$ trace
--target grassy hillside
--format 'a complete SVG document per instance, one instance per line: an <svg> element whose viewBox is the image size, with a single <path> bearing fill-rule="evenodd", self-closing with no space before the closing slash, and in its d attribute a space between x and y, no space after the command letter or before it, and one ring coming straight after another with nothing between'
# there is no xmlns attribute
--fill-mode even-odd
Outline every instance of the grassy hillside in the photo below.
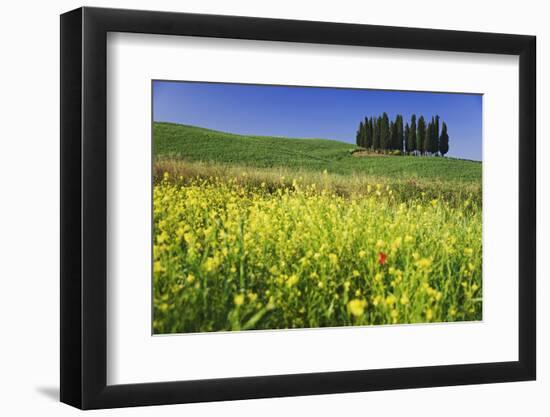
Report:
<svg viewBox="0 0 550 417"><path fill-rule="evenodd" d="M319 139L298 139L275 137L237 135L197 127L167 123L154 123L153 129L155 152L157 158L173 158L196 162L210 162L251 167L270 168L284 167L315 171L328 170L332 173L343 174L361 174L402 179L426 179L467 182L480 182L482 166L479 162L447 158L402 156L377 156L355 157L351 155L354 145L333 140Z"/></svg>

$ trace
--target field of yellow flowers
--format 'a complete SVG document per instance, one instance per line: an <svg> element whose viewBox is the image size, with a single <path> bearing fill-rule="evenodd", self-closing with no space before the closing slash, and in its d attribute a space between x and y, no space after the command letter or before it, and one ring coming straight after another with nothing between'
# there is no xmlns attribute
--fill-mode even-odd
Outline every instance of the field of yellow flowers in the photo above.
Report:
<svg viewBox="0 0 550 417"><path fill-rule="evenodd" d="M259 329L275 329L482 320L481 202L475 196L455 198L434 198L433 193L421 192L414 198L394 190L390 184L369 184L361 189L343 193L330 186L330 175L326 171L320 176L319 184L281 177L268 183L255 181L249 173L221 177L215 176L175 177L166 171L154 184L154 247L153 254L154 334Z"/></svg>

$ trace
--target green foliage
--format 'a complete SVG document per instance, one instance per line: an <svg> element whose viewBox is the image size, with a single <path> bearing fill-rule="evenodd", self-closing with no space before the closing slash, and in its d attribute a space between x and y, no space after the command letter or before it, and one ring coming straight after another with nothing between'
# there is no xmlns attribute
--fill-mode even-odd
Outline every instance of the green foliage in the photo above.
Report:
<svg viewBox="0 0 550 417"><path fill-rule="evenodd" d="M411 122L406 131L402 115L397 114L394 120L390 120L386 112L378 118L366 118L360 122L360 126L357 132L357 137L356 142L358 146L376 151L382 151L382 153L391 153L392 150L399 150L411 155L435 155L440 153L439 138L440 140L439 125L440 119L439 115L432 116L431 121L427 123L423 116L420 116L418 127L415 113L411 117Z"/></svg>
<svg viewBox="0 0 550 417"><path fill-rule="evenodd" d="M417 138L416 140L417 135L416 116L414 113L411 117L411 122L407 144L407 149L406 149L408 153L412 153L416 151L417 149Z"/></svg>
<svg viewBox="0 0 550 417"><path fill-rule="evenodd" d="M381 124L380 133L381 137L380 141L380 148L383 150L389 150L391 147L391 135L390 124L388 115L384 112L381 119Z"/></svg>
<svg viewBox="0 0 550 417"><path fill-rule="evenodd" d="M448 152L449 148L449 137L447 131L447 127L445 122L443 122L442 127L441 135L439 139L439 151L443 156Z"/></svg>
<svg viewBox="0 0 550 417"><path fill-rule="evenodd" d="M365 118L364 126L365 128L365 138L364 147L367 148L372 148L372 132L370 128L370 122L368 118Z"/></svg>
<svg viewBox="0 0 550 417"><path fill-rule="evenodd" d="M373 132L374 130L373 139L373 148L376 150L381 149L381 117L379 117L373 120Z"/></svg>
<svg viewBox="0 0 550 417"><path fill-rule="evenodd" d="M439 115L435 115L434 132L434 139L433 153L438 153L439 151L439 142L440 132L439 123L440 119Z"/></svg>
<svg viewBox="0 0 550 417"><path fill-rule="evenodd" d="M405 126L404 133L404 148L406 153L410 152L410 147L409 143L410 137L410 128L408 122L407 122Z"/></svg>
<svg viewBox="0 0 550 417"><path fill-rule="evenodd" d="M432 120L430 124L429 143L429 152L432 154L436 154L438 151L438 135L436 129L436 122L434 117L432 117Z"/></svg>
<svg viewBox="0 0 550 417"><path fill-rule="evenodd" d="M390 148L392 151L398 149L398 131L397 122L390 122Z"/></svg>
<svg viewBox="0 0 550 417"><path fill-rule="evenodd" d="M426 129L426 125L425 120L423 116L420 116L418 120L417 135L416 134L417 140L417 145L416 149L422 154L426 151L425 146Z"/></svg>
<svg viewBox="0 0 550 417"><path fill-rule="evenodd" d="M366 147L366 126L364 122L362 122L360 126L360 146L364 148Z"/></svg>
<svg viewBox="0 0 550 417"><path fill-rule="evenodd" d="M432 148L433 130L433 123L429 122L426 129L425 134L423 148L425 153L427 154L431 153Z"/></svg>
<svg viewBox="0 0 550 417"><path fill-rule="evenodd" d="M397 115L396 119L397 131L397 140L396 142L395 149L402 151L404 150L404 135L403 116L401 115Z"/></svg>
<svg viewBox="0 0 550 417"><path fill-rule="evenodd" d="M370 117L368 127L369 125L369 137L370 139L369 144L369 148L371 148L371 150L374 146L375 136L375 126L374 128L375 122L373 118L374 117Z"/></svg>

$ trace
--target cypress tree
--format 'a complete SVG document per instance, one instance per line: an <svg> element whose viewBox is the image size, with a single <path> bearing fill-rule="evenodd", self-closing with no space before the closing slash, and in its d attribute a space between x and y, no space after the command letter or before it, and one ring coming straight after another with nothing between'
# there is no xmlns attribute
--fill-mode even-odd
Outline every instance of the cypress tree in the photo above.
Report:
<svg viewBox="0 0 550 417"><path fill-rule="evenodd" d="M404 146L405 152L409 153L410 145L409 141L410 139L410 128L408 122L405 124L404 133Z"/></svg>
<svg viewBox="0 0 550 417"><path fill-rule="evenodd" d="M403 152L405 149L404 144L405 146L404 128L403 121L403 117L402 115L398 115L398 146L399 150Z"/></svg>
<svg viewBox="0 0 550 417"><path fill-rule="evenodd" d="M376 128L378 131L378 150L381 150L382 148L382 116L378 116L377 122L378 124Z"/></svg>
<svg viewBox="0 0 550 417"><path fill-rule="evenodd" d="M426 127L425 120L423 116L420 116L418 120L417 135L416 139L417 139L416 147L420 154L424 154L425 151L424 146L424 142L426 134Z"/></svg>
<svg viewBox="0 0 550 417"><path fill-rule="evenodd" d="M373 134L374 132L373 139L373 149L375 150L379 150L380 148L380 132L381 118L379 117L374 119L373 120Z"/></svg>
<svg viewBox="0 0 550 417"><path fill-rule="evenodd" d="M442 123L442 128L441 135L439 139L439 151L443 157L449 150L449 137L447 131L447 127L445 122Z"/></svg>
<svg viewBox="0 0 550 417"><path fill-rule="evenodd" d="M374 146L374 138L375 132L374 128L373 117L370 117L369 122L369 135L371 139L370 142L370 147L373 148Z"/></svg>
<svg viewBox="0 0 550 417"><path fill-rule="evenodd" d="M397 149L398 134L397 127L397 119L395 122L391 121L390 124L390 149L393 150Z"/></svg>
<svg viewBox="0 0 550 417"><path fill-rule="evenodd" d="M423 149L425 153L425 154L429 155L431 152L431 138L433 130L432 128L432 124L433 123L429 122L425 131L425 135L423 141Z"/></svg>
<svg viewBox="0 0 550 417"><path fill-rule="evenodd" d="M417 142L416 137L417 131L416 120L416 116L414 113L411 117L411 122L409 134L408 145L407 151L410 153L414 153L417 149Z"/></svg>
<svg viewBox="0 0 550 417"><path fill-rule="evenodd" d="M432 121L428 122L425 141L424 147L428 155L431 155L433 152L433 137L434 131L433 126L434 128L434 121L432 116Z"/></svg>
<svg viewBox="0 0 550 417"><path fill-rule="evenodd" d="M430 138L430 152L435 155L438 151L438 135L436 132L436 124L435 119L432 115L431 127Z"/></svg>
<svg viewBox="0 0 550 417"><path fill-rule="evenodd" d="M365 118L364 124L365 128L365 140L364 147L366 148L370 148L372 145L372 138L369 126L369 122L368 118Z"/></svg>
<svg viewBox="0 0 550 417"><path fill-rule="evenodd" d="M439 122L440 118L439 115L436 115L435 117L434 132L434 153L436 153L436 155L439 151L439 139L440 135L439 126Z"/></svg>
<svg viewBox="0 0 550 417"><path fill-rule="evenodd" d="M384 112L381 119L380 134L380 146L382 150L386 150L390 149L391 139L391 133L390 129L389 118L386 112Z"/></svg>
<svg viewBox="0 0 550 417"><path fill-rule="evenodd" d="M363 122L361 121L358 129L356 135L356 144L357 146L361 146L361 137L363 125Z"/></svg>

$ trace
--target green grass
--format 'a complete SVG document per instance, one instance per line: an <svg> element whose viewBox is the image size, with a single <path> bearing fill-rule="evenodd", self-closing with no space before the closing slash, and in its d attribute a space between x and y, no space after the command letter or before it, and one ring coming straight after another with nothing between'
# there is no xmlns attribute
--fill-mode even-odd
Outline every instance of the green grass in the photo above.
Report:
<svg viewBox="0 0 550 417"><path fill-rule="evenodd" d="M370 176L406 180L433 180L481 184L482 166L481 162L437 157L395 156L376 156L354 157L351 153L356 147L351 144L327 139L297 139L277 137L237 135L191 126L168 123L154 123L153 128L155 155L158 159L180 159L190 162L213 162L222 164L261 168L295 168L308 171L320 171L327 170L332 173L345 175L352 174L362 174Z"/></svg>
<svg viewBox="0 0 550 417"><path fill-rule="evenodd" d="M369 189L391 187L395 199L402 202L421 197L427 200L432 199L441 199L454 206L461 206L467 199L480 206L482 197L480 182L461 182L438 179L415 179L395 178L391 176L377 176L361 173L341 174L326 170L320 171L315 171L299 168L276 167L270 168L260 168L213 162L191 162L178 159L164 158L160 157L154 164L154 175L155 185L167 178L172 182L176 182L185 185L193 182L197 179L207 180L212 178L225 179L230 178L247 189L252 190L259 188L263 188L268 191L275 192L279 189L294 189L295 180L302 185L314 185L319 190L324 190L331 194L347 197L365 195L369 193Z"/></svg>

